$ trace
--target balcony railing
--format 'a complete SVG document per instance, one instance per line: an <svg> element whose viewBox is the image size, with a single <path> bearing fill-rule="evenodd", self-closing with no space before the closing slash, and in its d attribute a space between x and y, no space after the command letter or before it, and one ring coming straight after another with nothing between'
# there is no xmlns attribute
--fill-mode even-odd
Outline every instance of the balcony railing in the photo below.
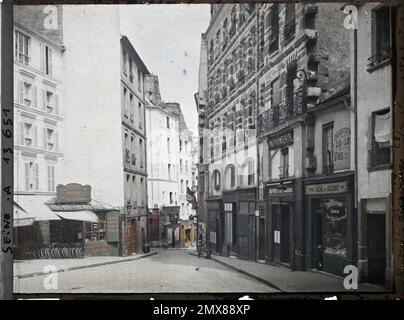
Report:
<svg viewBox="0 0 404 320"><path fill-rule="evenodd" d="M300 82L299 88L294 91L293 95L288 97L284 100L265 111L258 116L257 126L258 134L268 129L272 129L278 126L287 121L297 117L305 113L307 109L306 96L307 87L306 86L307 76L305 71L302 69L297 71L297 78Z"/></svg>
<svg viewBox="0 0 404 320"><path fill-rule="evenodd" d="M375 148L371 150L368 151L368 168L372 169L376 169L377 167L384 166L382 167L387 166L391 164L391 146L386 146L388 147L379 148Z"/></svg>

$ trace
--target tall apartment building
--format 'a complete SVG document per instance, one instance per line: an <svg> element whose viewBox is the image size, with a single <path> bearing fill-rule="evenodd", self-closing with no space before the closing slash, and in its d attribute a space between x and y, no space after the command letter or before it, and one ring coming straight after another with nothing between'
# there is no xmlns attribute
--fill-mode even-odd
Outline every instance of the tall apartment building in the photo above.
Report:
<svg viewBox="0 0 404 320"><path fill-rule="evenodd" d="M146 101L147 133L148 141L147 145L148 161L148 182L150 217L151 231L153 242L162 240L171 243L179 242L179 245L185 245L187 236L192 241L187 230L193 228L191 223L185 223L191 214L195 216L195 211L186 199L186 193L187 187L192 188L192 141L193 133L187 128L179 103L164 102L161 97L157 75L151 75L146 78L145 88L146 92Z"/></svg>
<svg viewBox="0 0 404 320"><path fill-rule="evenodd" d="M355 263L355 218L353 173L354 165L351 141L351 126L354 118L349 101L349 31L343 27L344 14L339 4L222 4L212 5L212 17L208 29L202 36L199 88L196 98L199 113L201 165L199 195L204 196L206 236L212 248L224 255L234 254L239 258L285 264L295 270L317 267L331 273L342 274L344 265ZM333 214L341 221L334 225L328 220Z"/></svg>
<svg viewBox="0 0 404 320"><path fill-rule="evenodd" d="M63 6L63 39L66 49L64 56L66 85L64 89L64 99L66 107L66 119L63 140L66 146L62 182L66 183L75 182L91 186L94 198L121 209L121 231L122 255L140 251L147 241L147 178L144 95L144 78L149 72L127 37L120 35L119 11L117 7L89 6L82 7L74 6Z"/></svg>
<svg viewBox="0 0 404 320"><path fill-rule="evenodd" d="M63 87L63 48L59 43L52 41L49 37L23 25L19 16L17 14L14 26L14 115L15 122L14 139L14 200L18 207L28 211L33 219L16 220L15 227L31 226L34 218L39 221L40 228L47 229L46 212L48 211L44 203L50 197L55 195L57 182L62 174L63 143L61 137L65 112L62 95ZM25 250L24 245L30 250L34 240L33 235L24 228L18 228L15 237L17 258ZM15 212L21 214L21 209Z"/></svg>
<svg viewBox="0 0 404 320"><path fill-rule="evenodd" d="M353 103L357 111L357 188L358 216L358 265L362 281L383 284L392 289L393 284L393 241L392 183L391 179L393 159L393 72L392 57L394 38L392 30L392 23L395 18L395 8L376 3L357 6L358 20L357 30L352 31L351 45L352 55L356 55L356 63L352 63L351 70L351 87Z"/></svg>

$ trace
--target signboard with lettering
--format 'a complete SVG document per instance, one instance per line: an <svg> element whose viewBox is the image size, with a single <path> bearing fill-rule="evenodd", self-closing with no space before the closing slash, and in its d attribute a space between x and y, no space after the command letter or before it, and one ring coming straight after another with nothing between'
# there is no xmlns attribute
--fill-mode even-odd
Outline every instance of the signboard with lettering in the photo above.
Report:
<svg viewBox="0 0 404 320"><path fill-rule="evenodd" d="M73 203L87 203L91 201L91 186L87 185L84 186L80 184L74 183L64 185L58 185L56 188L57 193L56 194L56 204Z"/></svg>
<svg viewBox="0 0 404 320"><path fill-rule="evenodd" d="M289 131L281 135L274 137L268 139L268 143L270 151L271 150L273 150L285 147L285 146L292 145L293 143L293 130L289 130Z"/></svg>
<svg viewBox="0 0 404 320"><path fill-rule="evenodd" d="M277 186L273 186L268 189L268 195L274 197L290 196L294 194L293 193L294 191L292 186L289 186L279 185Z"/></svg>
<svg viewBox="0 0 404 320"><path fill-rule="evenodd" d="M350 141L351 133L350 128L341 128L335 133L334 138L334 170L341 170L350 168Z"/></svg>
<svg viewBox="0 0 404 320"><path fill-rule="evenodd" d="M305 194L308 195L313 195L330 194L345 193L349 191L349 183L345 181L343 182L339 182L322 184L318 184L306 185L305 188Z"/></svg>
<svg viewBox="0 0 404 320"><path fill-rule="evenodd" d="M111 211L106 214L106 241L109 242L118 242L119 240L119 211Z"/></svg>

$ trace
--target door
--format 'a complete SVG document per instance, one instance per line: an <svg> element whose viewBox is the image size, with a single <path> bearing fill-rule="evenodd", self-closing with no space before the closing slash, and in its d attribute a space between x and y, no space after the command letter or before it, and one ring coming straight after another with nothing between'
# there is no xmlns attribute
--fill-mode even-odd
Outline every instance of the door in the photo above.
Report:
<svg viewBox="0 0 404 320"><path fill-rule="evenodd" d="M256 245L255 247L256 239L256 232L255 223L256 219L255 214L250 213L248 216L248 259L251 260L255 261L256 259Z"/></svg>
<svg viewBox="0 0 404 320"><path fill-rule="evenodd" d="M281 253L280 239L279 234L280 236L280 206L278 205L272 205L272 216L273 236L273 261L277 263L281 262L280 261L280 251Z"/></svg>
<svg viewBox="0 0 404 320"><path fill-rule="evenodd" d="M135 221L133 219L129 221L127 229L127 254L130 255L137 252L137 225Z"/></svg>
<svg viewBox="0 0 404 320"><path fill-rule="evenodd" d="M259 228L258 233L259 233L258 237L259 239L258 258L260 260L264 260L265 258L265 218L261 216L259 220Z"/></svg>
<svg viewBox="0 0 404 320"><path fill-rule="evenodd" d="M385 263L386 258L385 239L385 214L367 214L367 228L368 256L368 281L372 283L385 284Z"/></svg>
<svg viewBox="0 0 404 320"><path fill-rule="evenodd" d="M290 248L289 241L289 205L281 205L281 222L280 243L280 247L281 252L280 257L280 261L284 263L289 263L289 246Z"/></svg>

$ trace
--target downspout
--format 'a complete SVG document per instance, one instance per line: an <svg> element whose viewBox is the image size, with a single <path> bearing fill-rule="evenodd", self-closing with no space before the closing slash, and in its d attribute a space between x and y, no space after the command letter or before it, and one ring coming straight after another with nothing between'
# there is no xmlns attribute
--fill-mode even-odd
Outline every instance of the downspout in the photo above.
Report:
<svg viewBox="0 0 404 320"><path fill-rule="evenodd" d="M361 232L359 233L359 217L361 213L358 210L358 151L358 147L357 149L358 141L358 130L357 107L357 90L358 92L357 85L357 71L358 61L357 46L358 48L357 39L358 35L357 34L357 28L354 28L354 61L353 84L354 104L353 108L354 114L354 130L355 134L354 143L354 158L355 168L354 173L355 171L354 178L354 204L357 215L356 224L357 234L362 234ZM356 250L354 251L356 254L355 261L357 261L359 257L357 253L358 253L358 247L356 244ZM356 239L357 243L359 239Z"/></svg>

